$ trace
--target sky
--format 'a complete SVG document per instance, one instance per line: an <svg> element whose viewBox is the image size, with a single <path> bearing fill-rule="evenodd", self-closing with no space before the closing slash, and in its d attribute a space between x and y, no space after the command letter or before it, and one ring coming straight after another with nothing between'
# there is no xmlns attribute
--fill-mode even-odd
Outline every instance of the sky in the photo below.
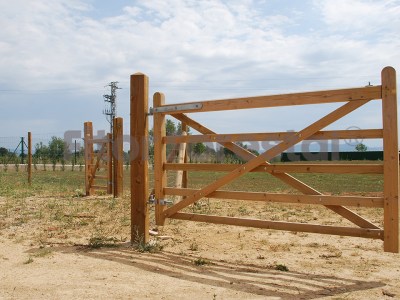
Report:
<svg viewBox="0 0 400 300"><path fill-rule="evenodd" d="M126 134L129 130L129 79L131 74L141 72L149 76L151 104L153 93L158 91L166 94L166 103L179 103L193 101L354 87L380 84L380 71L388 65L400 71L400 0L306 0L302 1L276 0L254 1L250 0L210 1L180 0L118 1L78 0L16 0L10 1L0 0L0 101L1 105L0 138L26 135L30 130L34 137L55 135L62 136L66 130L83 130L84 121L92 121L96 130L106 130L108 124L102 112L104 108L103 94L109 94L108 82L117 81L122 89L118 90L117 114L124 118ZM218 133L284 131L301 129L341 105L340 104L319 105L191 114L194 118ZM374 101L332 125L327 129L346 129L352 126L365 129L381 127L380 102ZM380 145L378 141L368 141L370 147Z"/></svg>

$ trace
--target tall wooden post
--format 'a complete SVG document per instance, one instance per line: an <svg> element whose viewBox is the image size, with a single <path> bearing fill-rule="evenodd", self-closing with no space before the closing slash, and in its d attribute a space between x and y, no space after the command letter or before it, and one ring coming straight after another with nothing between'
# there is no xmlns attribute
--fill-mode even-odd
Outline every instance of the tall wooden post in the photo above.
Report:
<svg viewBox="0 0 400 300"><path fill-rule="evenodd" d="M182 183L182 187L185 188L189 187L188 186L188 173L185 169L185 171L183 171ZM187 144L185 148L184 159L184 163L188 163L188 146ZM187 135L188 133L188 127L186 123L184 122L181 123L182 131L182 132L186 132ZM184 196L183 198L185 198Z"/></svg>
<svg viewBox="0 0 400 300"><path fill-rule="evenodd" d="M131 242L133 243L141 240L146 243L149 241L149 224L148 201L149 192L148 187L148 115L148 77L140 73L136 73L130 77L130 154L131 176Z"/></svg>
<svg viewBox="0 0 400 300"><path fill-rule="evenodd" d="M108 132L107 137L107 183L107 194L112 194L113 192L113 151L112 134Z"/></svg>
<svg viewBox="0 0 400 300"><path fill-rule="evenodd" d="M32 178L32 141L31 132L28 132L28 164L27 168L28 174L28 183L31 184Z"/></svg>
<svg viewBox="0 0 400 300"><path fill-rule="evenodd" d="M165 217L163 216L163 212L165 209L165 202L161 202L161 200L165 200L164 187L166 187L167 179L166 170L165 172L164 165L167 161L166 156L166 144L162 141L166 134L166 127L165 114L155 113L154 116L154 128L153 126L154 143L154 193L156 201L155 204L155 216L157 225L163 226L165 222ZM160 93L155 93L153 97L153 104L154 108L164 105L165 101L164 94Z"/></svg>
<svg viewBox="0 0 400 300"><path fill-rule="evenodd" d="M384 251L388 252L399 253L399 163L398 139L397 118L397 104L396 81L396 71L391 67L387 67L382 70L382 103L383 125L384 170Z"/></svg>
<svg viewBox="0 0 400 300"><path fill-rule="evenodd" d="M123 136L123 119L119 117L114 119L113 128L113 157L114 179L114 197L121 197L123 194Z"/></svg>
<svg viewBox="0 0 400 300"><path fill-rule="evenodd" d="M85 150L84 148L85 160L85 182L86 196L88 196L92 195L94 191L93 190L90 186L90 178L92 173L93 163L93 129L92 122L85 122L84 125L84 144Z"/></svg>

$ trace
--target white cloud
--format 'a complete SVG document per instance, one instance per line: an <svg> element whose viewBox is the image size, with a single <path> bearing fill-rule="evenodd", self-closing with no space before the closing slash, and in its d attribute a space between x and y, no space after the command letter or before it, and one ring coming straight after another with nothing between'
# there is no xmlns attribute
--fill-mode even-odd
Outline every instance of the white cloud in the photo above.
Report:
<svg viewBox="0 0 400 300"><path fill-rule="evenodd" d="M399 1L387 0L354 0L350 1L344 0L337 0L333 1L325 0L316 0L315 3L320 8L325 21L333 30L342 31L354 31L368 35L368 34L383 30L387 32L397 32L400 25L400 5Z"/></svg>
<svg viewBox="0 0 400 300"><path fill-rule="evenodd" d="M267 9L267 2L245 0L223 1L158 0L133 2L132 6L121 7L119 14L100 19L90 16L91 6L84 1L75 0L31 1L16 0L12 2L0 4L0 66L0 87L22 90L43 89L74 89L82 94L80 99L69 99L83 110L92 110L95 96L101 99L103 85L112 80L118 80L127 89L129 75L138 71L150 75L151 93L158 89L166 93L168 102L275 93L283 91L310 90L367 84L369 80L378 84L380 70L386 65L392 65L400 69L399 45L399 6L397 1L313 1L314 6L305 6L303 11L296 13L302 16L294 21L284 9L278 9L273 13ZM263 120L261 112L253 115L243 112L238 115L251 120L254 128L242 131L265 131L264 121L256 122L256 116ZM300 23L313 8L319 19L313 19L310 25ZM128 105L125 97L120 104L120 112L128 119ZM54 107L64 100L57 94L46 95L42 97L54 97ZM36 96L25 96L19 101L42 101ZM127 97L128 90L122 90L120 96ZM271 122L279 122L279 118L271 116ZM292 33L286 29L296 27ZM98 119L102 118L100 106ZM295 129L295 123L291 124L291 129ZM0 93L0 101L5 98ZM223 122L220 116L218 122Z"/></svg>

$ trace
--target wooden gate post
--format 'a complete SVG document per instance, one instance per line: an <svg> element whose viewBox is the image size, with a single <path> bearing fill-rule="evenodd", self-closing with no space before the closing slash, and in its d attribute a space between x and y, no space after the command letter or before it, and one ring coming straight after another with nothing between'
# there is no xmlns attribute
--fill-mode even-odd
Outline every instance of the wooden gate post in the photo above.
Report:
<svg viewBox="0 0 400 300"><path fill-rule="evenodd" d="M92 173L93 163L93 142L92 144L93 136L93 131L92 122L85 122L84 125L84 144L85 150L84 148L85 166L85 182L86 196L89 196L93 194L93 190L90 186L90 178Z"/></svg>
<svg viewBox="0 0 400 300"><path fill-rule="evenodd" d="M112 133L109 133L106 135L107 139L107 194L112 194L113 192L113 148L112 137Z"/></svg>
<svg viewBox="0 0 400 300"><path fill-rule="evenodd" d="M31 132L28 132L28 163L27 167L28 175L28 183L31 184L32 178L32 141Z"/></svg>
<svg viewBox="0 0 400 300"><path fill-rule="evenodd" d="M149 240L149 222L148 201L149 195L148 172L148 82L148 77L140 72L130 76L130 154L131 176L131 243L142 242L147 243Z"/></svg>
<svg viewBox="0 0 400 300"><path fill-rule="evenodd" d="M154 114L154 126L153 130L154 138L154 180L155 206L155 216L157 225L163 226L165 222L165 218L163 212L166 207L165 202L161 203L161 200L165 200L164 186L166 188L167 178L166 170L164 169L164 165L167 161L166 156L166 144L162 142L162 138L166 136L166 119L164 114ZM165 102L165 96L161 93L155 93L153 97L153 104L154 108L162 106Z"/></svg>
<svg viewBox="0 0 400 300"><path fill-rule="evenodd" d="M113 157L114 179L114 197L121 197L123 194L123 136L123 119L119 117L114 119L113 128L114 128L113 137Z"/></svg>
<svg viewBox="0 0 400 300"><path fill-rule="evenodd" d="M399 164L398 138L397 119L397 104L396 81L396 71L391 67L387 67L382 70L382 104L383 126L383 139L384 161L384 251L398 253L399 251Z"/></svg>

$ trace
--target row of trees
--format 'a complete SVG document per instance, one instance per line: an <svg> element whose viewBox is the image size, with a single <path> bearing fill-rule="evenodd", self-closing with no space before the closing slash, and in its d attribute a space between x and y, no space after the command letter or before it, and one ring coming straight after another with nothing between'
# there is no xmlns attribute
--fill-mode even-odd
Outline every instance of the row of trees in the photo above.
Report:
<svg viewBox="0 0 400 300"><path fill-rule="evenodd" d="M47 145L42 142L37 143L34 147L33 153L32 157L33 157L34 162L40 162L45 163L50 162L54 164L60 162L65 163L66 159L71 159L71 152L69 151L67 143L61 138L53 136ZM17 159L20 159L21 157L26 158L27 154L26 152L22 153L18 153L11 152L5 148L3 146L0 150L0 157L4 161L2 163L13 162ZM80 158L83 157L83 151L81 150L76 153L76 156Z"/></svg>
<svg viewBox="0 0 400 300"><path fill-rule="evenodd" d="M73 164L76 156L79 163L83 162L84 151L80 148L72 157L67 144L63 139L53 136L47 145L42 142L36 144L33 154L34 162L49 163L65 163L66 160L71 161ZM243 162L241 158L227 148L221 147L216 149L208 147L205 143L196 143L194 144L188 144L189 159L191 162L196 161L203 155L213 162ZM181 135L182 131L181 124L177 124L168 118L166 121L166 136ZM5 164L7 161L11 162L21 157L21 154L18 155L7 150L6 148L0 147L0 157ZM154 141L153 128L149 132L149 154L151 161L154 154ZM173 157L178 155L175 145L169 144L167 146L167 155L175 151ZM367 148L364 144L360 143L355 148L356 151L363 152L367 150ZM247 145L239 142L238 144L256 155L260 154L256 150L248 149ZM124 160L126 164L129 164L129 151L124 153ZM188 133L190 135L190 128Z"/></svg>

